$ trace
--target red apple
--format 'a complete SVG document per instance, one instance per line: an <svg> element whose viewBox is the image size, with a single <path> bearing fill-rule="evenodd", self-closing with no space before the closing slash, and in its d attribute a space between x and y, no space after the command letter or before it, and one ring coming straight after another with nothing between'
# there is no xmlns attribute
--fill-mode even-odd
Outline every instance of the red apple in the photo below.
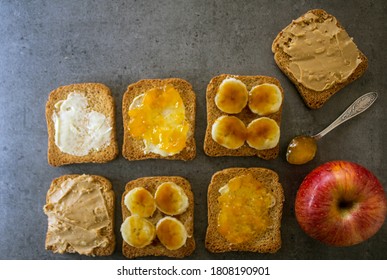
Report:
<svg viewBox="0 0 387 280"><path fill-rule="evenodd" d="M380 229L384 222L387 210L387 202L384 190L377 178L367 169L355 163L344 161L332 161L319 166L306 176L297 193L295 204L295 212L297 220L303 230L312 237L324 243L335 246L349 246L360 243L371 237Z"/></svg>

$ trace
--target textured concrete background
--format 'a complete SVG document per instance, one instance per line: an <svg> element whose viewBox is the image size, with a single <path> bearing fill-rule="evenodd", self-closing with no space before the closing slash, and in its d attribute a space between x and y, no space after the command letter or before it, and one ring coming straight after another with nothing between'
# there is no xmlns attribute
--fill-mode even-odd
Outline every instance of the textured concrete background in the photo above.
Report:
<svg viewBox="0 0 387 280"><path fill-rule="evenodd" d="M111 180L116 194L116 225L117 245L115 253L106 259L122 259L121 248L122 241L119 229L121 221L120 197L127 182L138 177L154 175L178 175L186 177L191 183L195 197L195 237L197 248L190 259L387 259L387 224L371 239L359 245L348 248L331 248L309 238L299 228L294 215L294 201L297 188L307 173L326 161L340 159L354 161L373 171L387 189L386 162L387 154L385 145L387 117L385 113L387 81L385 74L387 37L386 30L387 2L383 0L365 1L279 1L72 1L0 1L0 258L5 259L88 259L76 254L57 255L44 250L44 243L47 221L42 209L51 180L62 175L72 173L85 173L105 176ZM122 145L122 123L121 100L127 85L143 78L162 78L179 77L191 82L197 95L197 112L196 141L198 150L196 159L189 162L154 160L128 162L120 155L117 160L106 164L81 164L55 168L47 164L47 133L45 119L45 104L50 91L61 85L82 82L101 82L110 87L116 102L119 145ZM226 167L254 167L268 167L278 172L285 191L286 200L282 220L282 249L274 255L241 252L210 255L203 246L207 221L206 192L212 174ZM222 73L245 75L270 75L279 79L285 91L281 140L281 152L278 159L266 161L257 158L208 158L202 150L206 121L205 88L212 77ZM362 78L343 89L321 109L313 111L306 108L295 88L276 66L271 51L271 44L277 33L291 21L311 8L322 8L336 16L369 60L369 68ZM291 138L297 134L318 132L330 123L357 97L370 90L380 92L380 97L370 110L344 124L321 140L317 157L313 162L303 166L290 166L285 159L285 150Z"/></svg>

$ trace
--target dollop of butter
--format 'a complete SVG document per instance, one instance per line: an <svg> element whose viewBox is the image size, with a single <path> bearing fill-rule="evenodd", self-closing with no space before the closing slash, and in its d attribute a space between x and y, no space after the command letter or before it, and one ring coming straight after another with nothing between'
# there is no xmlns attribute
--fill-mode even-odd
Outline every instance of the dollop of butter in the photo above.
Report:
<svg viewBox="0 0 387 280"><path fill-rule="evenodd" d="M72 92L68 94L67 99L59 101L55 105L55 110L52 116L55 129L55 143L60 150L65 153L77 156L83 156L87 155L93 150L99 151L110 144L111 134L112 128L110 124L110 118L108 118L103 114L90 109L87 99L82 92Z"/></svg>
<svg viewBox="0 0 387 280"><path fill-rule="evenodd" d="M277 43L277 46L290 56L290 62L286 68L292 73L299 83L310 89L317 91L322 91L330 88L336 83L344 82L354 71L361 62L359 50L352 39L344 29L337 26L337 21L335 17L328 17L322 20L311 12L295 20L283 30L280 38ZM273 45L274 52L276 46Z"/></svg>

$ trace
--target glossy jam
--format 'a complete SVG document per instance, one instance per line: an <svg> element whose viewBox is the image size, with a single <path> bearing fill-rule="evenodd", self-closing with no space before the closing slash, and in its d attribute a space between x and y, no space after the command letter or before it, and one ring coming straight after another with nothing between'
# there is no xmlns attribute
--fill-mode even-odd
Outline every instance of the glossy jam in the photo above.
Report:
<svg viewBox="0 0 387 280"><path fill-rule="evenodd" d="M134 138L144 140L148 146L156 147L169 155L179 153L186 145L186 141L189 129L189 125L185 117L185 109L183 101L178 91L171 85L167 85L159 88L153 88L145 92L142 102L137 106L129 110L129 129L130 133Z"/></svg>
<svg viewBox="0 0 387 280"><path fill-rule="evenodd" d="M317 145L316 140L309 136L296 136L290 143L287 150L286 158L289 163L299 165L304 164L312 160L315 156L317 149Z"/></svg>
<svg viewBox="0 0 387 280"><path fill-rule="evenodd" d="M265 231L269 225L269 210L275 203L274 197L264 188L262 184L258 181L250 174L236 177L230 180L227 185L220 189L221 196L218 199L220 210L218 217L218 231L225 239L231 243L236 244L251 240L255 236Z"/></svg>

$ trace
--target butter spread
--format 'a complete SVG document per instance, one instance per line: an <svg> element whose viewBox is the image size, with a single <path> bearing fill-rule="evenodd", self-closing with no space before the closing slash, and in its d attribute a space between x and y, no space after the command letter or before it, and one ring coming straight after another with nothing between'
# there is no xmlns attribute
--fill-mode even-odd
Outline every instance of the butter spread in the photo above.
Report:
<svg viewBox="0 0 387 280"><path fill-rule="evenodd" d="M55 189L48 194L47 203L44 207L44 211L48 218L48 229L46 245L55 248L55 252L64 253L69 245L80 254L92 254L94 248L107 246L109 241L104 232L112 222L108 214L104 197L102 193L102 188L101 184L90 176L83 175L72 179L70 178L63 182L59 188Z"/></svg>
<svg viewBox="0 0 387 280"><path fill-rule="evenodd" d="M322 91L330 88L336 83L342 82L350 76L361 62L358 48L344 29L338 27L336 18L330 17L321 21L317 16L310 12L294 21L282 31L282 35L278 42L278 46L282 48L284 52L290 56L290 62L287 68L295 77L299 83L310 89L317 91Z"/></svg>
<svg viewBox="0 0 387 280"><path fill-rule="evenodd" d="M110 119L103 114L90 109L87 99L81 92L73 92L68 95L67 100L61 100L55 104L55 110L52 117L55 129L55 143L62 152L77 156L84 156L89 154L93 150L99 151L110 144L111 134L112 128L110 124Z"/></svg>

